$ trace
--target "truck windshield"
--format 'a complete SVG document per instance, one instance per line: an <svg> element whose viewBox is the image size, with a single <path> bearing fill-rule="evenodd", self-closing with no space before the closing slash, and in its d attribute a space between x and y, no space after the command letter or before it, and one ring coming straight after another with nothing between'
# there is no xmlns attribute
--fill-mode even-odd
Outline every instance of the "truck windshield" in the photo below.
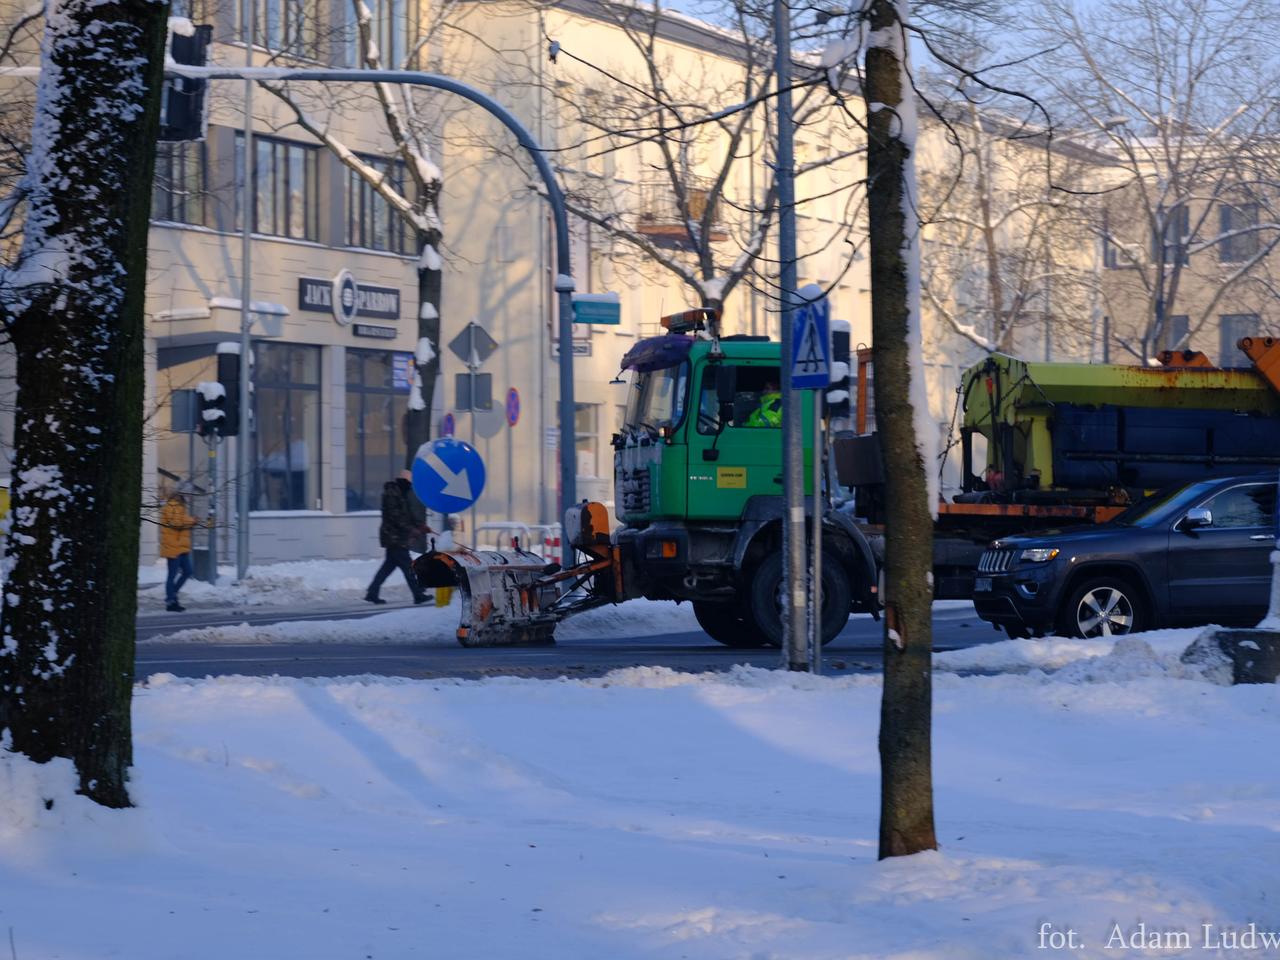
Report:
<svg viewBox="0 0 1280 960"><path fill-rule="evenodd" d="M627 427L642 428L655 433L661 426L677 426L683 418L688 390L689 364L685 362L673 367L637 374L630 389L626 417Z"/></svg>

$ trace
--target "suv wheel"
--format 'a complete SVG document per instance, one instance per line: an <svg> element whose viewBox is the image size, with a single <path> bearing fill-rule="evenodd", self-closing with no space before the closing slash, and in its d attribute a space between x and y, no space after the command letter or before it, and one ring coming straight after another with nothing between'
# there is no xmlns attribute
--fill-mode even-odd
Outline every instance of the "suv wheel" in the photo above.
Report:
<svg viewBox="0 0 1280 960"><path fill-rule="evenodd" d="M1147 629L1146 616L1140 596L1130 583L1120 579L1108 577L1084 581L1073 590L1060 612L1059 630L1062 635L1087 638L1099 638L1129 634Z"/></svg>

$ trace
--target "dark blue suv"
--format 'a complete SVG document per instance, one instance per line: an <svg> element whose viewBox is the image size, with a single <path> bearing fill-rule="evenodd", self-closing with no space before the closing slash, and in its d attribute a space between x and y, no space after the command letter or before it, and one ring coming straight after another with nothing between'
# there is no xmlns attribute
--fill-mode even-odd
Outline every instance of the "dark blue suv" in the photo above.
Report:
<svg viewBox="0 0 1280 960"><path fill-rule="evenodd" d="M1276 544L1276 474L1200 481L1148 498L1104 525L1032 536L1009 537L993 542L979 562L973 600L979 617L1006 630L1012 638L1053 634L1089 637L1117 635L1169 625L1256 623L1267 611L1271 578L1270 555Z"/></svg>

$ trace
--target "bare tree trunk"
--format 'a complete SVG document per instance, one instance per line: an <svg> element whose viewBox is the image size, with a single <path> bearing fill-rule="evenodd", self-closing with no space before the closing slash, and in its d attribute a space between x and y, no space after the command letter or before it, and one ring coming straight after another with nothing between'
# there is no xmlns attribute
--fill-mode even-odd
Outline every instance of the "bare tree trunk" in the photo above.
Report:
<svg viewBox="0 0 1280 960"><path fill-rule="evenodd" d="M912 364L910 339L920 337L918 296L913 296L913 266L918 275L918 217L910 188L911 147L902 134L915 126L911 91L905 87L905 19L893 0L873 0L869 13L872 36L885 38L867 49L865 95L868 112L868 195L876 420L884 461L895 482L886 485L886 559L884 684L879 742L882 776L879 856L885 858L936 848L931 777L931 611L932 523L925 463L915 425L911 377L923 375L922 366Z"/></svg>
<svg viewBox="0 0 1280 960"><path fill-rule="evenodd" d="M9 552L13 565L7 580L0 657L0 728L11 737L11 748L40 763L61 756L75 761L81 792L106 807L130 806L126 783L132 758L131 719L141 478L145 266L167 3L100 4L97 0L58 0L48 16L28 180L30 202L19 265L0 277L0 307L6 315L17 354L16 450Z"/></svg>
<svg viewBox="0 0 1280 960"><path fill-rule="evenodd" d="M415 359L415 367L418 373L419 395L412 400L407 414L405 464L406 469L411 468L418 448L431 439L432 404L440 367L440 342L443 268L441 264L420 262L418 270L418 298L419 302L418 329L419 346ZM421 251L426 244L436 251L442 238L438 231L418 231L417 248ZM421 345L425 342L431 346L425 355Z"/></svg>

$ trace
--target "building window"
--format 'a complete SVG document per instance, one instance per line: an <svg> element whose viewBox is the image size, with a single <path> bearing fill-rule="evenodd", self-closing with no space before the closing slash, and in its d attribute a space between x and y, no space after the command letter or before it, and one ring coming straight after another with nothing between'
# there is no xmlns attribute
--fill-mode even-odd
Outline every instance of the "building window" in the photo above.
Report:
<svg viewBox="0 0 1280 960"><path fill-rule="evenodd" d="M1171 315L1166 318L1164 336L1165 350L1189 349L1185 342L1189 332L1189 315Z"/></svg>
<svg viewBox="0 0 1280 960"><path fill-rule="evenodd" d="M207 184L206 144L202 142L158 143L152 201L152 220L199 225L207 225L206 214Z"/></svg>
<svg viewBox="0 0 1280 960"><path fill-rule="evenodd" d="M252 481L252 503L255 510L296 510L319 509L321 505L320 482L320 365L321 351L319 347L267 342L254 342L254 467Z"/></svg>
<svg viewBox="0 0 1280 960"><path fill-rule="evenodd" d="M410 53L416 53L417 31L417 0L372 0L368 5L372 12L371 29L372 39L384 69L415 69L416 56L411 59ZM345 57L348 66L366 66L359 58L359 40L358 27L352 14L352 5L343 0L344 32L347 41Z"/></svg>
<svg viewBox="0 0 1280 960"><path fill-rule="evenodd" d="M1255 227L1259 224L1260 205L1255 202L1236 204L1223 204L1219 207L1220 215L1220 233L1227 234ZM1258 232L1251 230L1248 232L1227 236L1219 243L1219 256L1221 262L1235 262L1246 261L1258 253Z"/></svg>
<svg viewBox="0 0 1280 960"><path fill-rule="evenodd" d="M595 478L599 475L597 466L599 406L594 404L575 403L575 429L576 471L578 476Z"/></svg>
<svg viewBox="0 0 1280 960"><path fill-rule="evenodd" d="M319 149L313 146L267 137L254 136L255 165L255 210L254 231L263 234L315 241L319 239L318 164ZM236 202L236 229L242 229L241 186L245 179L243 135L237 132L235 154Z"/></svg>
<svg viewBox="0 0 1280 960"><path fill-rule="evenodd" d="M405 453L401 439L401 428L408 411L408 378L413 354L347 348L346 354L346 508L350 511L379 509L383 485L396 477L403 466Z"/></svg>
<svg viewBox="0 0 1280 960"><path fill-rule="evenodd" d="M403 219L369 182L354 171L348 170L347 209L347 245L411 255L414 251L412 232ZM362 161L378 170L394 191L402 196L407 196L408 178L404 161L362 157Z"/></svg>
<svg viewBox="0 0 1280 960"><path fill-rule="evenodd" d="M254 0L256 19L253 40L255 45L271 51L284 52L300 58L319 59L321 26L320 17L321 0ZM236 34L242 43L245 39L249 4L248 0L238 0L236 7Z"/></svg>
<svg viewBox="0 0 1280 960"><path fill-rule="evenodd" d="M1190 210L1186 203L1181 203L1171 209L1163 211L1164 229L1164 240L1163 263L1168 266L1178 264L1186 266L1191 262L1188 246L1190 241ZM1153 262L1160 263L1161 252L1153 237Z"/></svg>
<svg viewBox="0 0 1280 960"><path fill-rule="evenodd" d="M1239 340L1245 337L1258 335L1260 331L1260 323L1258 314L1237 314L1233 315L1222 315L1220 319L1220 342L1219 367L1237 367L1246 366L1245 358L1237 345Z"/></svg>

